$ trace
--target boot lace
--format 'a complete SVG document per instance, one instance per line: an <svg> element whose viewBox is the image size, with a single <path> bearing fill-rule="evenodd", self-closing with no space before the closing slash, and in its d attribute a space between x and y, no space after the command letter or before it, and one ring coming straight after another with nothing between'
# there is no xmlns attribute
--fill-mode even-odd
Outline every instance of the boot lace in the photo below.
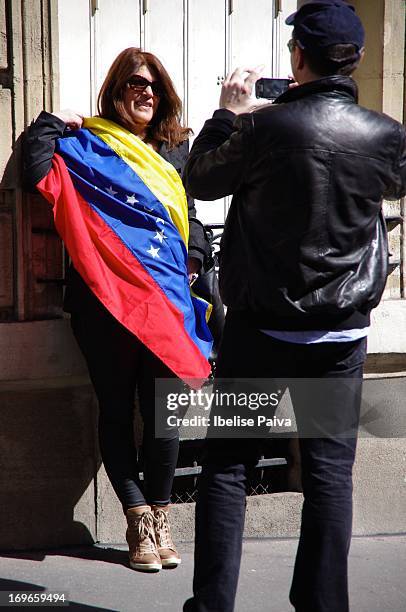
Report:
<svg viewBox="0 0 406 612"><path fill-rule="evenodd" d="M137 540L136 547L140 555L157 552L154 530L154 518L152 513L148 511L142 514L140 518L133 523L137 534Z"/></svg>
<svg viewBox="0 0 406 612"><path fill-rule="evenodd" d="M167 513L159 509L155 509L155 532L157 540L157 546L160 548L168 548L172 550L175 550L174 544L172 538Z"/></svg>

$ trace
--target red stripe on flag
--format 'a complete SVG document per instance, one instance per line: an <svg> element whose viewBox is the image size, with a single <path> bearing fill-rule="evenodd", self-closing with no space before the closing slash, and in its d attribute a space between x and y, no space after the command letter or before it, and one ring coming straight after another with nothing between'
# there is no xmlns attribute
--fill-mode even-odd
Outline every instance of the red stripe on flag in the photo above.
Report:
<svg viewBox="0 0 406 612"><path fill-rule="evenodd" d="M210 365L185 330L182 313L170 301L156 282L113 231L75 189L64 161L59 155L55 154L52 163L52 170L37 185L38 190L53 206L55 225L64 242L76 269L96 296L116 319L138 338L181 379L197 388L210 373Z"/></svg>

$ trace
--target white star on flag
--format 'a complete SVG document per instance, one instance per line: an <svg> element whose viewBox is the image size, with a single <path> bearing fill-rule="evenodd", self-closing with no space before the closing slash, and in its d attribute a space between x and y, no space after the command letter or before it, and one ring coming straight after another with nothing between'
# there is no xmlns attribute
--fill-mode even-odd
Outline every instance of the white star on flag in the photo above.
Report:
<svg viewBox="0 0 406 612"><path fill-rule="evenodd" d="M164 230L160 231L162 232L157 231L155 237L157 239L161 242L162 245L164 238L166 238L166 236L164 234Z"/></svg>
<svg viewBox="0 0 406 612"><path fill-rule="evenodd" d="M160 250L159 246L158 248L155 248L151 245L149 250L147 252L155 259L157 256L159 259L158 251Z"/></svg>
<svg viewBox="0 0 406 612"><path fill-rule="evenodd" d="M119 192L115 191L114 192L112 185L106 189L106 192L113 197Z"/></svg>
<svg viewBox="0 0 406 612"><path fill-rule="evenodd" d="M156 221L158 223L166 224L165 223L165 221L161 218L157 218Z"/></svg>
<svg viewBox="0 0 406 612"><path fill-rule="evenodd" d="M134 194L133 194L130 196L126 195L127 201L126 203L133 205L136 203L138 203L138 200L136 199Z"/></svg>

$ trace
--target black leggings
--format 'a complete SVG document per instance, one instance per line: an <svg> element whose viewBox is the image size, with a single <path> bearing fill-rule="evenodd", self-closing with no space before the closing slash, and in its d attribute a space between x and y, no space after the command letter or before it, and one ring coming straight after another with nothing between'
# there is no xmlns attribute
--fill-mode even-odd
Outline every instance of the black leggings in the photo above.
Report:
<svg viewBox="0 0 406 612"><path fill-rule="evenodd" d="M169 503L179 447L179 433L174 427L169 437L155 438L155 378L174 378L172 372L106 310L101 305L80 313L71 313L71 324L75 337L86 360L90 375L99 403L99 440L102 459L108 476L125 512L128 508L148 504L165 505ZM142 448L144 475L144 484L139 479L139 466L134 435L134 402L137 389L140 409L144 424Z"/></svg>

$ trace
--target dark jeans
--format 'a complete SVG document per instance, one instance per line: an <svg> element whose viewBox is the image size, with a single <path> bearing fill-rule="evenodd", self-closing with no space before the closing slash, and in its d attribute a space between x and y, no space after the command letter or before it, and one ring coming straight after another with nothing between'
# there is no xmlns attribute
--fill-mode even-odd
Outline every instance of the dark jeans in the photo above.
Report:
<svg viewBox="0 0 406 612"><path fill-rule="evenodd" d="M355 454L362 384L362 370L366 352L366 339L349 342L302 345L278 341L248 326L231 312L227 318L217 369L218 378L301 378L289 387L299 432L306 431L306 436L300 439L304 499L301 530L290 596L291 602L298 612L348 612L347 560L351 537L352 515L352 470ZM199 612L233 612L240 565L245 514L247 473L258 460L260 453L260 439L222 439L207 438L196 512L194 598L187 601L183 610ZM327 386L310 386L312 393L307 392L306 379L325 379ZM310 422L312 434L321 437L307 437ZM319 396L316 402L312 394L315 388Z"/></svg>
<svg viewBox="0 0 406 612"><path fill-rule="evenodd" d="M108 476L125 512L128 508L148 504L165 505L169 503L174 474L178 457L179 443L178 431L174 427L165 438L155 438L155 378L173 378L171 371L142 344L138 339L127 330L103 307L97 306L71 315L71 323L74 334L87 363L90 375L99 403L99 440L102 459ZM145 483L141 483L139 477L140 466L138 461L134 435L134 406L136 389L138 393L140 411L144 422L142 449Z"/></svg>

